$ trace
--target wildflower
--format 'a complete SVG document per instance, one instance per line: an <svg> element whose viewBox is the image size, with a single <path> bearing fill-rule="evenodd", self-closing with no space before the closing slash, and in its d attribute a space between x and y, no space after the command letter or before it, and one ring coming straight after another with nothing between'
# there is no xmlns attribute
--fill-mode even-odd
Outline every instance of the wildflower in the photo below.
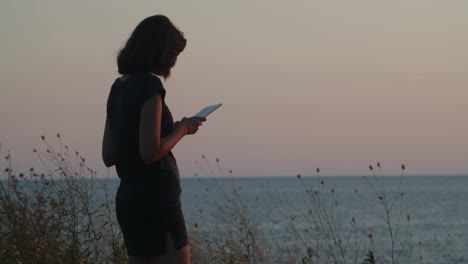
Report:
<svg viewBox="0 0 468 264"><path fill-rule="evenodd" d="M355 188L354 191L355 193L359 193L358 189Z"/></svg>
<svg viewBox="0 0 468 264"><path fill-rule="evenodd" d="M35 149L33 149L33 152L36 153L38 151Z"/></svg>
<svg viewBox="0 0 468 264"><path fill-rule="evenodd" d="M219 158L216 158L216 162L219 163Z"/></svg>
<svg viewBox="0 0 468 264"><path fill-rule="evenodd" d="M317 196L318 195L318 191L316 190L314 190L314 194Z"/></svg>
<svg viewBox="0 0 468 264"><path fill-rule="evenodd" d="M406 168L406 167L403 163L401 166L402 171L403 170L407 169Z"/></svg>
<svg viewBox="0 0 468 264"><path fill-rule="evenodd" d="M41 137L42 140L45 140L45 136L43 134Z"/></svg>
<svg viewBox="0 0 468 264"><path fill-rule="evenodd" d="M230 168L229 173L232 174L232 170Z"/></svg>
<svg viewBox="0 0 468 264"><path fill-rule="evenodd" d="M60 133L57 133L57 138L60 138Z"/></svg>
<svg viewBox="0 0 468 264"><path fill-rule="evenodd" d="M373 171L373 167L374 166L370 165L369 166L370 171Z"/></svg>
<svg viewBox="0 0 468 264"><path fill-rule="evenodd" d="M320 184L322 184L323 186L324 182L323 179L322 181L321 179Z"/></svg>
<svg viewBox="0 0 468 264"><path fill-rule="evenodd" d="M379 201L380 200L383 200L383 196L379 195L381 196L378 196Z"/></svg>
<svg viewBox="0 0 468 264"><path fill-rule="evenodd" d="M202 155L202 159L205 159L205 155Z"/></svg>
<svg viewBox="0 0 468 264"><path fill-rule="evenodd" d="M34 168L30 168L30 172L33 172L34 170Z"/></svg>
<svg viewBox="0 0 468 264"><path fill-rule="evenodd" d="M198 228L198 223L195 223L194 226L196 228Z"/></svg>
<svg viewBox="0 0 468 264"><path fill-rule="evenodd" d="M79 156L79 152L77 151L75 152L76 156Z"/></svg>
<svg viewBox="0 0 468 264"><path fill-rule="evenodd" d="M354 217L352 217L351 220L351 221L354 225L356 221Z"/></svg>
<svg viewBox="0 0 468 264"><path fill-rule="evenodd" d="M407 221L410 221L410 214L407 214L406 219L407 217Z"/></svg>
<svg viewBox="0 0 468 264"><path fill-rule="evenodd" d="M377 162L377 167L380 168L381 166L380 167L380 162Z"/></svg>
<svg viewBox="0 0 468 264"><path fill-rule="evenodd" d="M308 211L309 214L312 214L312 210L310 208Z"/></svg>
<svg viewBox="0 0 468 264"><path fill-rule="evenodd" d="M301 177L301 175L299 174L297 174L297 178L300 179Z"/></svg>
<svg viewBox="0 0 468 264"><path fill-rule="evenodd" d="M333 188L331 188L331 192L334 193L335 193L335 189Z"/></svg>
<svg viewBox="0 0 468 264"><path fill-rule="evenodd" d="M316 168L316 172L319 173L320 172L320 168Z"/></svg>
<svg viewBox="0 0 468 264"><path fill-rule="evenodd" d="M371 233L369 233L368 236L369 239L372 239L373 238L373 234Z"/></svg>
<svg viewBox="0 0 468 264"><path fill-rule="evenodd" d="M202 214L203 213L203 209L201 208L199 208L199 213Z"/></svg>

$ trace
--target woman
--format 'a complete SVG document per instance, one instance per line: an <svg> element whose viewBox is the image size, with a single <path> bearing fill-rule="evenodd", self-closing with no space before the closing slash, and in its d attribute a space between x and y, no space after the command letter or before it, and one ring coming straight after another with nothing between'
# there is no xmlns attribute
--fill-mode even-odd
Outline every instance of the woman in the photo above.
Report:
<svg viewBox="0 0 468 264"><path fill-rule="evenodd" d="M107 102L107 114L102 151L103 160L107 167L116 165L117 174L121 180L116 197L116 207L117 219L123 234L130 263L190 263L188 241L184 219L181 209L180 195L181 191L178 168L171 150L184 136L194 134L206 119L197 117L184 118L179 122L173 123L172 116L165 102L165 90L159 77L168 78L179 54L185 49L186 41L182 34L167 17L160 15L145 18L135 29L117 57L118 71L122 76L113 83Z"/></svg>

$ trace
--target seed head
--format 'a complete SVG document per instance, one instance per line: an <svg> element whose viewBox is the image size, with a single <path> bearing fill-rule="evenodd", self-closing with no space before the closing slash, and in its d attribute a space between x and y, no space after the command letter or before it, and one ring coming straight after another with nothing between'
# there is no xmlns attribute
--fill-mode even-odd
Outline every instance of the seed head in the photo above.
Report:
<svg viewBox="0 0 468 264"><path fill-rule="evenodd" d="M43 134L41 137L42 140L45 140L45 136Z"/></svg>
<svg viewBox="0 0 468 264"><path fill-rule="evenodd" d="M403 170L407 169L406 168L406 167L403 163L401 166L402 171Z"/></svg>
<svg viewBox="0 0 468 264"><path fill-rule="evenodd" d="M301 178L301 174L297 174L297 178L301 179L299 178Z"/></svg>
<svg viewBox="0 0 468 264"><path fill-rule="evenodd" d="M380 167L380 162L377 162L377 167L380 168L381 166Z"/></svg>
<svg viewBox="0 0 468 264"><path fill-rule="evenodd" d="M320 168L316 168L316 172L319 173L320 172Z"/></svg>
<svg viewBox="0 0 468 264"><path fill-rule="evenodd" d="M369 170L372 171L373 171L373 166L371 165L369 165Z"/></svg>

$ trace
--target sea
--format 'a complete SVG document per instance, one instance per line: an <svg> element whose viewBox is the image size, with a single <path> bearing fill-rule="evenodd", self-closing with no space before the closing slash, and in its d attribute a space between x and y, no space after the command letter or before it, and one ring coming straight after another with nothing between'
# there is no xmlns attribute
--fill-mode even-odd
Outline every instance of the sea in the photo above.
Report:
<svg viewBox="0 0 468 264"><path fill-rule="evenodd" d="M224 222L221 228L227 228L235 232L238 224L234 218L236 214L246 215L249 222L268 243L293 247L299 244L305 248L317 246L317 233L312 231L318 226L317 220L328 220L337 236L342 236L340 243L360 244L360 249L370 248L377 252L391 252L391 241L393 236L395 255L402 246L410 250L415 263L468 263L468 175L444 176L383 176L371 175L366 177L348 176L305 176L297 175L286 177L198 177L181 179L182 191L182 206L188 229L196 227L205 230L220 228L219 221ZM109 180L111 196L118 186L118 180ZM323 222L320 228L327 228ZM382 255L381 260L389 259Z"/></svg>
<svg viewBox="0 0 468 264"><path fill-rule="evenodd" d="M201 220L206 225L216 226L216 222L225 218L220 217L219 206L226 205L226 197L237 198L240 205L247 207L251 219L267 238L285 244L297 242L298 234L283 234L291 231L291 224L302 227L295 231L305 238L303 230L314 225L308 216L321 212L329 217L330 221L337 223L336 231L342 226L343 238L349 234L359 234L366 237L363 244L367 245L371 233L375 242L374 249L391 251L388 223L391 223L396 246L405 243L407 248L413 247L412 252L415 263L468 263L468 176L383 176L371 175L366 177L344 176L340 177L308 176L297 175L288 177L245 177L241 178L215 177L182 178L182 201L185 218L188 226L199 225ZM356 242L361 240L356 238L350 241ZM359 228L349 228L354 225ZM201 214L206 214L202 219ZM387 210L389 218L387 222Z"/></svg>
<svg viewBox="0 0 468 264"><path fill-rule="evenodd" d="M290 258L279 258L293 255L298 256L292 263L302 263L302 258L307 257L308 252L320 252L320 255L343 255L352 260L346 263L362 263L369 251L373 251L378 263L391 263L391 256L398 257L397 263L468 263L468 175L386 176L373 174L364 177L352 176L305 176L301 175L278 177L248 177L216 176L181 178L181 192L182 207L189 235L195 230L206 240L215 240L232 239L236 241L248 239L245 234L254 234L257 245L264 248L263 253L272 256L268 263L291 263ZM93 178L95 188L104 183L108 194L113 200L119 184L119 178ZM96 188L95 198L97 206L104 201L104 188ZM332 263L322 259L319 261L303 263ZM345 252L339 251L340 246Z"/></svg>

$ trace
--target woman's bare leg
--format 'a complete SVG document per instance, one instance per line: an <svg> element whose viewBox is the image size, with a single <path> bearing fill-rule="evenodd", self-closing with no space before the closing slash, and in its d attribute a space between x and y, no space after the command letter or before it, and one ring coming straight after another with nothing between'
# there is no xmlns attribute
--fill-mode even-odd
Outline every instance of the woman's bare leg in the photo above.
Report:
<svg viewBox="0 0 468 264"><path fill-rule="evenodd" d="M157 264L156 257L154 256L128 256L129 258L129 264Z"/></svg>

